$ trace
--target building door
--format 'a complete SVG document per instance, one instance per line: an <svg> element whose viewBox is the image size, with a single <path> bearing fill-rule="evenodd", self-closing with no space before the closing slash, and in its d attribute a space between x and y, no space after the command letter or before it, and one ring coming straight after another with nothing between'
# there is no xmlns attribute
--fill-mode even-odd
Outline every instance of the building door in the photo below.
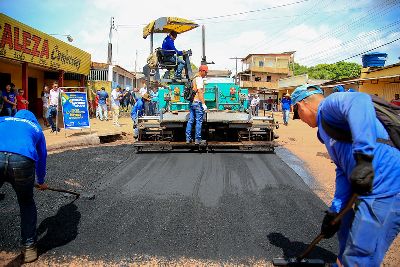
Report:
<svg viewBox="0 0 400 267"><path fill-rule="evenodd" d="M40 99L39 97L38 99L37 84L37 80L36 78L28 77L28 98L29 104L28 109L32 112L38 117L42 117L40 115L40 110L37 109L40 108L40 103L38 103Z"/></svg>
<svg viewBox="0 0 400 267"><path fill-rule="evenodd" d="M11 83L11 74L9 73L1 73L0 71L0 89L1 91L5 90L6 85Z"/></svg>

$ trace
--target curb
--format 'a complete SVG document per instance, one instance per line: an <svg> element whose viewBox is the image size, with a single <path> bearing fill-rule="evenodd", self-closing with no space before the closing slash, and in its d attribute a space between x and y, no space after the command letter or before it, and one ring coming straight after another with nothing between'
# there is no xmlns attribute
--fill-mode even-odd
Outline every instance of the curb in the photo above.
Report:
<svg viewBox="0 0 400 267"><path fill-rule="evenodd" d="M96 134L91 134L89 135L76 137L72 139L65 141L47 145L47 151L51 151L71 147L83 146L90 145L95 145L100 144L100 139L98 135Z"/></svg>

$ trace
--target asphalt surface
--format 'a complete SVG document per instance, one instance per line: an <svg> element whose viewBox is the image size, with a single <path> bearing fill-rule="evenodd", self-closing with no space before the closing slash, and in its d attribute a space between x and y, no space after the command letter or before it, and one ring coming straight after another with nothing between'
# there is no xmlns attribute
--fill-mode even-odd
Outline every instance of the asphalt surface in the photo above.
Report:
<svg viewBox="0 0 400 267"><path fill-rule="evenodd" d="M293 257L300 253L318 233L326 206L310 189L303 180L275 154L227 153L165 153L133 154L132 145L90 148L48 155L48 185L93 194L97 197L93 200L66 198L63 193L35 191L38 215L39 250L43 258L67 258L71 256L85 257L113 262L129 262L142 257L153 257L166 259L189 258L246 264L255 260L271 261L273 257ZM10 186L6 183L0 190L0 251L18 251L19 233L19 211L15 196ZM323 240L310 257L334 262L337 248L335 239Z"/></svg>

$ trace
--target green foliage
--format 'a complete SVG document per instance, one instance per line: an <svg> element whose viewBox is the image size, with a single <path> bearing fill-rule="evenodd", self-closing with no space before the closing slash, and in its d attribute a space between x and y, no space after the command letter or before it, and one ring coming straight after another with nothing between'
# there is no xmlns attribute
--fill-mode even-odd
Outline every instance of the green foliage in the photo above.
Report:
<svg viewBox="0 0 400 267"><path fill-rule="evenodd" d="M311 67L303 66L297 63L294 63L294 75L308 74L309 78L314 79L337 80L348 78L359 77L361 72L361 65L355 63L343 62L339 62L334 64L320 64Z"/></svg>

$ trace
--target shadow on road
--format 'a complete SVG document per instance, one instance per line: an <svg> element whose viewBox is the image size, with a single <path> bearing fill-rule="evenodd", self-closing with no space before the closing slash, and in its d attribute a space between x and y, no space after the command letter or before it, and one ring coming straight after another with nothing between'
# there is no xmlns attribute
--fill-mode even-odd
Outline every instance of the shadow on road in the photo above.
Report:
<svg viewBox="0 0 400 267"><path fill-rule="evenodd" d="M77 237L78 233L78 225L80 221L81 215L73 201L73 202L61 207L58 211L56 215L47 218L42 221L37 230L38 237L39 236L46 232L44 236L38 240L38 254L41 255L52 249L65 245L72 241Z"/></svg>
<svg viewBox="0 0 400 267"><path fill-rule="evenodd" d="M303 252L309 245L302 242L295 241L291 241L281 233L274 232L267 235L268 239L271 244L282 249L284 258L294 258L298 256ZM316 246L314 250L310 254L308 258L321 258L335 260L336 256L335 254L327 250L320 247Z"/></svg>

